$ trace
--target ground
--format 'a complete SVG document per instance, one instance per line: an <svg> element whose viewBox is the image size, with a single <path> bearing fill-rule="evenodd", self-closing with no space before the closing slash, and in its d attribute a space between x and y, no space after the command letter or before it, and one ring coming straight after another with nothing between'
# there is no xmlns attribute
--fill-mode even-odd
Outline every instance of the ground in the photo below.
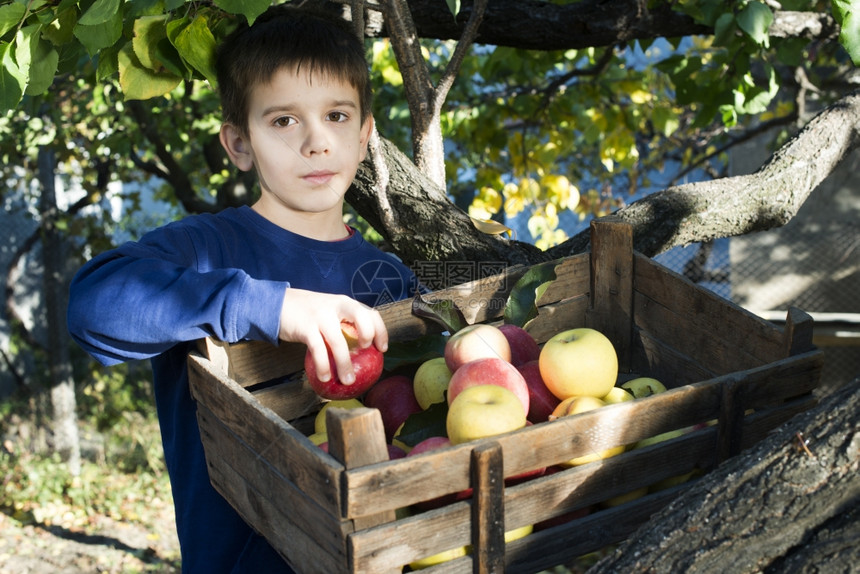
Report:
<svg viewBox="0 0 860 574"><path fill-rule="evenodd" d="M155 512L150 524L120 522L105 516L96 516L87 530L66 528L19 521L0 512L0 574L53 574L142 573L174 574L179 572L178 547L174 526L172 506L166 505Z"/></svg>

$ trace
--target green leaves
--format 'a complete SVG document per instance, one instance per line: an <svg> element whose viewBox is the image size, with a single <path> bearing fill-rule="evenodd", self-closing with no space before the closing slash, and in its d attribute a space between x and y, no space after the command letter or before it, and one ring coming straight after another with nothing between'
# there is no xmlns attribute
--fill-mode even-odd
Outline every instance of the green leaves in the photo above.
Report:
<svg viewBox="0 0 860 574"><path fill-rule="evenodd" d="M242 14L247 20L249 25L253 23L259 15L261 15L271 4L270 0L215 0L215 5L225 11L232 14Z"/></svg>
<svg viewBox="0 0 860 574"><path fill-rule="evenodd" d="M448 332L453 333L468 325L464 315L452 300L430 300L424 297L420 294L416 294L412 306L412 313L417 316L429 319L440 325Z"/></svg>
<svg viewBox="0 0 860 574"><path fill-rule="evenodd" d="M751 1L737 14L737 20L739 28L752 38L757 44L765 48L769 47L769 41L768 30L774 18L772 11L767 5L756 1Z"/></svg>
<svg viewBox="0 0 860 574"><path fill-rule="evenodd" d="M179 84L181 78L169 72L157 72L144 66L135 54L131 43L127 43L119 52L118 57L120 85L126 99L132 100L137 99L144 100L159 96L171 91Z"/></svg>
<svg viewBox="0 0 860 574"><path fill-rule="evenodd" d="M515 284L509 296L504 312L504 322L523 327L538 315L537 302L546 290L550 283L556 279L555 268L558 262L548 262L531 267Z"/></svg>
<svg viewBox="0 0 860 574"><path fill-rule="evenodd" d="M860 66L860 8L854 0L832 0L832 5L834 16L841 28L840 32L839 41L848 53L854 64Z"/></svg>
<svg viewBox="0 0 860 574"><path fill-rule="evenodd" d="M4 110L13 109L18 103L23 95L26 84L26 74L22 72L14 58L14 48L11 43L0 43L0 84L0 105Z"/></svg>

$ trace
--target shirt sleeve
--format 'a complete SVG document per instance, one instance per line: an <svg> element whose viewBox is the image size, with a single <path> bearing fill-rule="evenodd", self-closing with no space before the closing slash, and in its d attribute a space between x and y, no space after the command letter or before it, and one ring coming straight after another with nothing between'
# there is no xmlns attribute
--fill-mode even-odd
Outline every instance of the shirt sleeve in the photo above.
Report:
<svg viewBox="0 0 860 574"><path fill-rule="evenodd" d="M140 242L131 242L95 257L81 268L72 281L67 319L71 335L81 346L103 364L113 364L127 360L152 358L177 344L209 336L230 343L245 339L262 340L277 344L280 311L288 282L255 279L240 268L228 266L201 269L198 250L187 231L180 226L168 226L146 235Z"/></svg>

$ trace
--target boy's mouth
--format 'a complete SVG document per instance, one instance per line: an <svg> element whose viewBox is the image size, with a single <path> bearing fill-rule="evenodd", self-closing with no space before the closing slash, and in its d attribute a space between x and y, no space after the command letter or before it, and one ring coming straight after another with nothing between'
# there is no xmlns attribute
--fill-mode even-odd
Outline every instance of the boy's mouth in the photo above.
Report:
<svg viewBox="0 0 860 574"><path fill-rule="evenodd" d="M335 175L335 173L330 171L324 170L318 170L309 173L303 176L304 180L313 185L322 185L328 183Z"/></svg>

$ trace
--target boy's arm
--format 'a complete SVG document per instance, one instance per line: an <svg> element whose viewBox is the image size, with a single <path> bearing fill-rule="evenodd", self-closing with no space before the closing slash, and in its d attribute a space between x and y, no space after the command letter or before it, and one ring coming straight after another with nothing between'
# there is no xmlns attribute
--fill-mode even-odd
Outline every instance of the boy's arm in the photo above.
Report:
<svg viewBox="0 0 860 574"><path fill-rule="evenodd" d="M279 315L287 282L256 280L240 269L216 269L204 272L199 271L194 252L182 230L160 234L150 243L131 243L96 257L85 265L71 282L67 324L73 339L103 364L113 364L127 360L151 358L177 344L209 336L228 342L250 339L264 340L277 344Z"/></svg>

